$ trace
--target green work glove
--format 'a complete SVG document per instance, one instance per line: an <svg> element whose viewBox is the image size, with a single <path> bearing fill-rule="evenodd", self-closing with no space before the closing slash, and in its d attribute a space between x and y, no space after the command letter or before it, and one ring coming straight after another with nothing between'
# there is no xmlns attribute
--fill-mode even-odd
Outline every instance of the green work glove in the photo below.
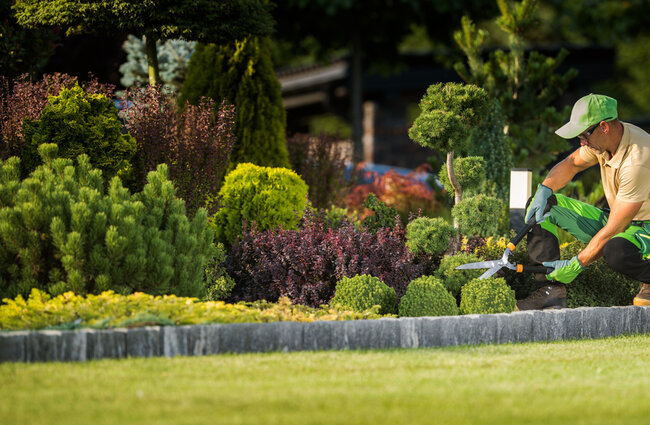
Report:
<svg viewBox="0 0 650 425"><path fill-rule="evenodd" d="M552 280L567 284L573 281L584 268L580 263L576 255L571 260L560 260L547 262L543 262L544 267L553 267L555 269L546 276L548 280Z"/></svg>
<svg viewBox="0 0 650 425"><path fill-rule="evenodd" d="M553 190L543 184L539 184L536 192L528 208L525 218L525 222L528 223L531 217L535 215L536 223L541 223L543 218L544 212L546 208L548 198L553 194Z"/></svg>

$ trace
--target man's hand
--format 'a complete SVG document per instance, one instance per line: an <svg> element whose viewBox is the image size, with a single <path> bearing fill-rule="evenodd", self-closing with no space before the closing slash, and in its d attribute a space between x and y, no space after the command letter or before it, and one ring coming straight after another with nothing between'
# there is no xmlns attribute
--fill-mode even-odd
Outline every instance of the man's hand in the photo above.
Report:
<svg viewBox="0 0 650 425"><path fill-rule="evenodd" d="M541 223L546 207L548 199L553 193L552 189L542 184L539 184L536 192L528 208L525 218L525 222L528 223L531 217L535 215L536 223Z"/></svg>
<svg viewBox="0 0 650 425"><path fill-rule="evenodd" d="M548 280L552 280L567 284L573 281L582 270L584 269L580 263L577 256L575 256L569 260L560 260L547 262L543 262L543 266L555 268L552 272L546 276Z"/></svg>

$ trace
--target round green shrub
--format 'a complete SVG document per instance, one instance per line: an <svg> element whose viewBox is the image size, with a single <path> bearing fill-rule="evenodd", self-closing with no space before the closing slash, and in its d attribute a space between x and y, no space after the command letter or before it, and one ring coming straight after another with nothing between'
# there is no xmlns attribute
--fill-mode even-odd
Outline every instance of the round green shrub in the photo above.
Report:
<svg viewBox="0 0 650 425"><path fill-rule="evenodd" d="M462 314L480 314L509 313L515 310L516 302L514 290L511 289L503 278L498 278L492 277L487 279L475 279L464 285L461 291L461 295L460 310Z"/></svg>
<svg viewBox="0 0 650 425"><path fill-rule="evenodd" d="M460 157L454 159L454 171L457 178L464 191L469 190L474 190L482 183L486 176L485 163L485 158L478 156L471 156L469 157ZM450 196L454 197L454 189L450 182L446 166L444 163L440 170L439 175L440 181L447 192Z"/></svg>
<svg viewBox="0 0 650 425"><path fill-rule="evenodd" d="M396 309L397 298L395 290L387 285L378 278L368 275L357 275L351 278L344 278L337 282L335 295L330 302L332 306L338 305L359 312L367 310L376 305L380 306L379 314L394 314Z"/></svg>
<svg viewBox="0 0 650 425"><path fill-rule="evenodd" d="M220 201L222 208L216 213L213 223L218 240L227 246L231 246L242 233L242 227L246 221L250 226L255 221L258 230L262 231L281 226L286 229L295 229L304 212L307 202L308 187L304 182L294 171L283 168L262 167L249 163L241 164L226 176L225 181L219 193Z"/></svg>
<svg viewBox="0 0 650 425"><path fill-rule="evenodd" d="M421 217L412 221L407 225L406 244L410 251L416 254L424 253L430 255L437 255L442 253L447 250L450 240L455 236L456 232L452 225L448 223L442 218L438 217L437 218Z"/></svg>
<svg viewBox="0 0 650 425"><path fill-rule="evenodd" d="M481 261L476 255L468 253L459 253L454 255L444 256L441 260L439 268L436 270L435 275L440 280L443 285L452 295L458 299L460 295L461 288L470 281L479 277L485 270L480 269L464 270L455 270L456 267L464 264Z"/></svg>
<svg viewBox="0 0 650 425"><path fill-rule="evenodd" d="M455 299L444 287L438 278L431 276L424 276L410 282L408 286L405 294L401 299L399 305L399 315L403 317L436 316L443 316L458 315L459 311Z"/></svg>
<svg viewBox="0 0 650 425"><path fill-rule="evenodd" d="M224 264L227 255L223 244L217 243L214 248L214 256L208 260L204 268L205 272L205 283L206 293L203 299L214 301L220 300L224 301L229 298L236 283L228 274L225 268Z"/></svg>
<svg viewBox="0 0 650 425"><path fill-rule="evenodd" d="M46 143L57 144L59 157L74 159L81 154L88 154L92 166L101 170L106 181L117 175L123 179L131 174L131 159L136 151L136 141L130 134L122 134L122 125L117 116L117 111L113 101L103 94L87 94L78 84L70 88L62 88L58 96L50 97L48 104L43 110L38 120L25 120L23 127L25 146L23 153L23 163L24 173L28 174L42 163L38 150L39 145Z"/></svg>
<svg viewBox="0 0 650 425"><path fill-rule="evenodd" d="M454 206L452 210L452 216L458 223L461 234L468 236L480 236L485 237L498 235L499 219L503 206L503 202L499 199L490 196L480 195L472 197L463 199L462 201Z"/></svg>

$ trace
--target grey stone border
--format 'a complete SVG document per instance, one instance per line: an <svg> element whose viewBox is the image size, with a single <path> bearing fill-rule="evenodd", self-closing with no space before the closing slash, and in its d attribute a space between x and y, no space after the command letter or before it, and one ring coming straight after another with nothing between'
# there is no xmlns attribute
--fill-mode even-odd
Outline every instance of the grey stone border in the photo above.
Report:
<svg viewBox="0 0 650 425"><path fill-rule="evenodd" d="M250 323L152 327L101 330L85 329L70 331L45 330L41 331L0 331L0 362L85 361L92 359L189 355L194 356L228 353L316 350L342 350L435 347L466 345L604 338L618 335L650 333L650 307L629 306L625 307L598 307L542 311L531 311L506 314L340 321Z"/></svg>

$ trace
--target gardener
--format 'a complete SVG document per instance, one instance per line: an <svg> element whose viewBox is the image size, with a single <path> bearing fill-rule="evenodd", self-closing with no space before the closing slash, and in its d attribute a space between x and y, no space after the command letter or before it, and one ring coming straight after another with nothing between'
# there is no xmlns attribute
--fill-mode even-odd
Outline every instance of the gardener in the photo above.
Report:
<svg viewBox="0 0 650 425"><path fill-rule="evenodd" d="M528 235L529 255L533 264L541 264L554 269L548 275L535 275L538 282L544 281L541 287L517 304L518 310L524 310L566 307L566 284L570 284L582 270L601 257L613 270L640 282L640 291L633 300L633 305L650 305L650 203L650 135L638 127L618 120L617 101L607 96L591 94L578 100L574 105L569 122L557 130L556 134L566 139L578 137L581 146L552 169L529 202L526 221L534 216L538 222ZM611 210L604 210L555 193L569 183L576 174L599 163L605 196ZM579 254L568 260L561 260L557 232L559 226L587 245Z"/></svg>

